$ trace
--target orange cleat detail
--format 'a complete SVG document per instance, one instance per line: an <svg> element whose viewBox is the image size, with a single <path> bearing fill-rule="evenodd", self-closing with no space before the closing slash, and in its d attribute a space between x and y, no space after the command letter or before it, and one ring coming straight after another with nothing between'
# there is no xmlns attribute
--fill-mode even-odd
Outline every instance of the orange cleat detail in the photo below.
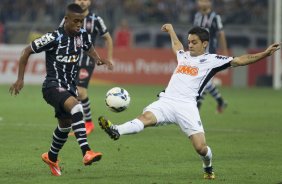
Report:
<svg viewBox="0 0 282 184"><path fill-rule="evenodd" d="M83 158L83 161L84 165L90 165L94 162L96 162L100 160L101 160L102 156L102 153L99 152L95 152L90 150L89 152L88 150Z"/></svg>
<svg viewBox="0 0 282 184"><path fill-rule="evenodd" d="M86 134L89 135L93 130L94 132L95 127L93 122L91 121L87 121L85 122Z"/></svg>
<svg viewBox="0 0 282 184"><path fill-rule="evenodd" d="M41 157L44 162L50 167L51 173L52 175L57 176L61 176L61 170L59 166L59 161L55 162L53 162L50 160L49 159L47 151L46 153L43 153Z"/></svg>

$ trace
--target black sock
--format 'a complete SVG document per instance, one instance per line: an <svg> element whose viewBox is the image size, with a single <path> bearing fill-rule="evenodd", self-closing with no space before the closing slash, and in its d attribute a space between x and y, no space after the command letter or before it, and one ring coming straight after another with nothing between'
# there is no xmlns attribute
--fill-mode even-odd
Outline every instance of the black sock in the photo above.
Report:
<svg viewBox="0 0 282 184"><path fill-rule="evenodd" d="M86 122L92 121L91 109L90 102L89 98L87 96L87 98L81 101L82 107L83 105L84 118Z"/></svg>
<svg viewBox="0 0 282 184"><path fill-rule="evenodd" d="M215 85L210 85L207 89L209 93L213 96L214 99L216 99L217 103L220 105L224 104L222 103L224 102L220 93Z"/></svg>
<svg viewBox="0 0 282 184"><path fill-rule="evenodd" d="M86 151L89 151L90 149L89 144L88 146L86 131L85 125L83 119L83 113L81 112L77 112L72 115L72 128L77 140L78 144L79 144L83 154L83 156L85 155Z"/></svg>
<svg viewBox="0 0 282 184"><path fill-rule="evenodd" d="M58 125L53 134L53 140L50 149L48 153L48 157L52 162L56 162L57 160L58 154L60 150L63 146L66 141L67 141L68 135L70 131L71 128L60 128Z"/></svg>

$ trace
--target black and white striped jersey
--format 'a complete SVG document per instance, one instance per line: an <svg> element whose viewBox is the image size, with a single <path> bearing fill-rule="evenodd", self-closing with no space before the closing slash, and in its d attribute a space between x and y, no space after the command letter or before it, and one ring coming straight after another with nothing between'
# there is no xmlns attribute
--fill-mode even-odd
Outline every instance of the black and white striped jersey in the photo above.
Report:
<svg viewBox="0 0 282 184"><path fill-rule="evenodd" d="M95 46L96 40L98 35L101 36L102 36L107 33L108 33L108 30L105 24L103 19L99 16L91 12L89 12L89 13L84 19L83 27L87 32L87 33L91 35L93 46ZM88 55L82 53L79 63L80 66L87 66L92 65L95 63L89 60L91 59L87 56ZM64 23L64 18L60 24L60 27L63 27Z"/></svg>
<svg viewBox="0 0 282 184"><path fill-rule="evenodd" d="M75 36L68 36L63 27L61 27L51 33L48 33L37 39L31 42L31 47L34 53L37 53L45 51L46 65L46 76L45 80L43 84L43 88L56 87L63 87L77 97L77 91L76 87L78 64L82 51L82 50L86 51L90 49L92 45L91 38L87 33L85 29L81 29L79 33Z"/></svg>
<svg viewBox="0 0 282 184"><path fill-rule="evenodd" d="M216 53L217 48L218 46L217 35L219 31L223 30L223 26L220 15L219 15L215 12L213 11L205 15L200 12L197 12L195 15L194 22L194 26L198 26L203 27L208 29L210 36L209 47L208 49L209 53Z"/></svg>

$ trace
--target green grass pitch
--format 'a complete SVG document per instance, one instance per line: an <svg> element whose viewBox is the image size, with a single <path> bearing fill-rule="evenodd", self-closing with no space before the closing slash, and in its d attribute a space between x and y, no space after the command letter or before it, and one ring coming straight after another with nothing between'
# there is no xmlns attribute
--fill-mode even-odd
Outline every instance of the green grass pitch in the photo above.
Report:
<svg viewBox="0 0 282 184"><path fill-rule="evenodd" d="M269 89L220 89L229 105L225 113L221 115L215 113L215 103L209 96L205 102L201 114L206 133L207 141L213 151L216 180L212 181L203 181L201 162L198 156L194 151L188 139L177 126L169 126L147 129L138 135L124 136L118 141L114 142L96 125L96 130L89 137L89 143L93 149L104 153L103 158L99 163L86 167L82 163L82 156L78 145L74 137L70 137L60 153L62 172L62 177L52 177L48 168L41 160L40 155L49 149L52 133L57 124L51 107L42 99L41 86L26 86L18 97L8 95L8 85L0 85L0 92L0 184L29 184L33 183L48 184L52 183L69 184L87 183L106 184L118 183L123 184L131 183L136 184L199 184L203 183L238 184L277 184L282 183L282 92ZM131 95L132 101L128 110L121 113L110 112L105 105L104 96L107 90L113 86L94 86L89 87L89 92L92 103L95 123L99 115L105 115L113 121L119 123L132 119L141 112L144 107L156 99L156 94L164 88L160 86L124 86Z"/></svg>

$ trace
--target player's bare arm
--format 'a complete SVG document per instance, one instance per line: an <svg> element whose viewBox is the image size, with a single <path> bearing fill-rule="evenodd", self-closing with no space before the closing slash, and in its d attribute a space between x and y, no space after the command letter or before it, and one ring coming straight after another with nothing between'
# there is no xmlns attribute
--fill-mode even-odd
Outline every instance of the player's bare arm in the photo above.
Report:
<svg viewBox="0 0 282 184"><path fill-rule="evenodd" d="M111 35L109 33L105 33L103 36L106 45L108 58L107 59L111 62L113 63L113 43Z"/></svg>
<svg viewBox="0 0 282 184"><path fill-rule="evenodd" d="M249 65L250 64L255 63L264 58L270 56L275 52L280 49L281 45L281 43L276 43L271 45L264 51L259 53L253 54L248 54L237 57L236 57L231 61L231 65L234 67L239 66Z"/></svg>
<svg viewBox="0 0 282 184"><path fill-rule="evenodd" d="M224 31L220 31L218 34L219 42L220 47L222 51L222 55L227 55L225 56L229 55L228 52L227 43L225 33Z"/></svg>
<svg viewBox="0 0 282 184"><path fill-rule="evenodd" d="M176 54L176 52L180 50L184 50L184 48L182 44L178 38L173 28L172 24L164 24L161 29L163 32L167 32L169 35L171 39L172 49L175 54Z"/></svg>
<svg viewBox="0 0 282 184"><path fill-rule="evenodd" d="M113 69L113 65L111 61L104 59L100 58L100 57L96 51L93 46L87 51L86 52L86 53L89 57L97 62L97 65L102 65L106 64L109 70L112 70Z"/></svg>
<svg viewBox="0 0 282 184"><path fill-rule="evenodd" d="M18 95L21 89L23 88L24 84L24 76L25 70L28 60L30 56L33 52L30 46L30 45L23 50L21 56L19 60L19 64L18 75L16 82L12 84L9 90L9 91L11 94L12 95Z"/></svg>

